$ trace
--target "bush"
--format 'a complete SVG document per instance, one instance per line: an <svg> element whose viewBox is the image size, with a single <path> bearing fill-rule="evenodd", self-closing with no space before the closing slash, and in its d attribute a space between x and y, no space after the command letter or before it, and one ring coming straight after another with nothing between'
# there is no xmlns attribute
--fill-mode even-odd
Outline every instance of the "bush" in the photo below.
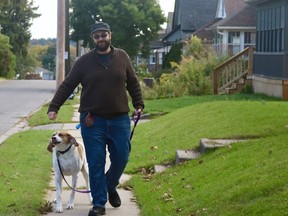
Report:
<svg viewBox="0 0 288 216"><path fill-rule="evenodd" d="M175 71L169 70L170 73L162 73L158 81L153 88L153 97L159 98L176 97L187 95L203 95L212 94L212 86L211 73L214 67L219 64L221 60L208 45L203 45L200 39L194 36L192 36L190 40L186 42L186 43L183 49L183 56L180 64L170 61L170 67ZM161 71L161 72L165 72L165 69ZM151 97L151 94L148 96Z"/></svg>
<svg viewBox="0 0 288 216"><path fill-rule="evenodd" d="M165 55L163 59L163 63L162 67L166 69L172 68L171 63L172 62L180 63L179 62L181 61L182 49L182 44L180 43L178 44L176 44L172 45L172 46L168 54Z"/></svg>
<svg viewBox="0 0 288 216"><path fill-rule="evenodd" d="M15 77L16 58L15 56L10 49L11 47L11 45L9 43L9 37L8 37L4 35L0 34L0 77L3 77L9 79Z"/></svg>

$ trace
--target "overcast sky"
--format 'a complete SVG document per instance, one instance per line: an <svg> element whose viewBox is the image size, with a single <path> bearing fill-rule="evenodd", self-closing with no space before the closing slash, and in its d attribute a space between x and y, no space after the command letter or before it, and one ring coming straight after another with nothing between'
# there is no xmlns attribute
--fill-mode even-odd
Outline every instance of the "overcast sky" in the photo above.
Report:
<svg viewBox="0 0 288 216"><path fill-rule="evenodd" d="M35 6L39 6L37 13L41 14L41 16L33 20L33 25L31 26L31 30L32 38L37 38L35 39L44 38L56 38L57 32L57 0L34 0L34 4ZM160 5L162 9L164 12L165 16L167 16L168 12L173 12L174 8L174 4L175 0L159 0Z"/></svg>

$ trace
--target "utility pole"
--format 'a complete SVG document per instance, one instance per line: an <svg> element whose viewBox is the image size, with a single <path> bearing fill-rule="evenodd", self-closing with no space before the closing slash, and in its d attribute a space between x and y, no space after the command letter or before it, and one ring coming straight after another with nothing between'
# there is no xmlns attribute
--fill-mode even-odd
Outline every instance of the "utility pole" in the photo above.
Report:
<svg viewBox="0 0 288 216"><path fill-rule="evenodd" d="M69 30L69 4L70 6L69 0L65 0L66 3L65 8L65 77L69 74L71 66L70 63L70 47Z"/></svg>
<svg viewBox="0 0 288 216"><path fill-rule="evenodd" d="M56 62L56 88L58 88L64 79L65 75L65 0L58 0L57 11L57 43Z"/></svg>

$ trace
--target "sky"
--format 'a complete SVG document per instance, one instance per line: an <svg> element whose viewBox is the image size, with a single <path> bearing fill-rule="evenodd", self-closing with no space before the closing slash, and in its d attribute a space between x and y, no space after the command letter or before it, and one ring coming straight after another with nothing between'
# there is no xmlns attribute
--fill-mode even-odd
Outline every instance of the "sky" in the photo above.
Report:
<svg viewBox="0 0 288 216"><path fill-rule="evenodd" d="M41 14L41 16L33 20L33 23L30 29L32 36L33 39L46 38L56 38L57 34L57 1L59 0L34 0L34 5L39 7L37 11L37 13ZM168 12L173 12L175 0L158 0L160 4L162 11L167 18Z"/></svg>

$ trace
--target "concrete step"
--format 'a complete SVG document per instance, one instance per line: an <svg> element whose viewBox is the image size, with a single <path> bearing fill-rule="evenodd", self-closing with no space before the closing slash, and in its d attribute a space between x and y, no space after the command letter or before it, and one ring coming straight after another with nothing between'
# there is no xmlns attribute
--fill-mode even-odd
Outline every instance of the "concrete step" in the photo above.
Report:
<svg viewBox="0 0 288 216"><path fill-rule="evenodd" d="M206 150L218 148L223 147L230 147L231 145L231 144L243 141L245 140L228 139L214 139L202 138L201 140L200 138L199 151L201 154L205 153Z"/></svg>
<svg viewBox="0 0 288 216"><path fill-rule="evenodd" d="M179 164L185 162L185 161L194 159L199 157L200 156L200 152L195 151L191 150L177 150L176 153L176 164Z"/></svg>
<svg viewBox="0 0 288 216"><path fill-rule="evenodd" d="M199 157L208 150L209 150L222 147L231 147L231 144L244 141L245 140L229 139L215 139L202 138L200 141L199 145L198 150L176 150L176 164L180 164L186 161L198 158ZM165 171L167 168L167 166L161 165L155 165L154 168L155 173Z"/></svg>

